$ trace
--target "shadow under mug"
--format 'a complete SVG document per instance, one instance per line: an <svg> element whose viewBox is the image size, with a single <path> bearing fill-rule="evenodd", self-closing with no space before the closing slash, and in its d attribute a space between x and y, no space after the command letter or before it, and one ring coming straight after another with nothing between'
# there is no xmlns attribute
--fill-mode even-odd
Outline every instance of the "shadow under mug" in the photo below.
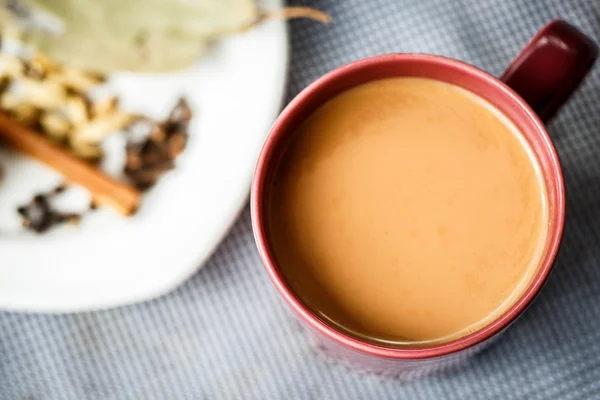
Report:
<svg viewBox="0 0 600 400"><path fill-rule="evenodd" d="M559 158L543 123L553 116L586 75L597 57L598 49L593 41L567 22L556 19L543 27L526 46L499 79L469 64L440 56L420 54L388 54L356 61L330 72L307 87L286 107L275 122L259 157L251 190L251 206L253 229L260 256L271 279L282 296L301 320L316 333L322 348L337 359L352 361L369 370L397 375L418 375L459 363L485 346L524 311L538 293L550 272L561 241L565 215L565 190ZM287 284L277 265L270 248L265 227L265 193L274 172L299 124L327 100L348 89L370 81L390 77L418 77L434 79L456 85L472 92L488 101L514 122L531 146L542 170L548 194L549 216L549 229L543 258L539 270L529 286L511 308L487 326L469 335L447 343L414 348L388 347L363 341L338 330L321 319L301 302Z"/></svg>

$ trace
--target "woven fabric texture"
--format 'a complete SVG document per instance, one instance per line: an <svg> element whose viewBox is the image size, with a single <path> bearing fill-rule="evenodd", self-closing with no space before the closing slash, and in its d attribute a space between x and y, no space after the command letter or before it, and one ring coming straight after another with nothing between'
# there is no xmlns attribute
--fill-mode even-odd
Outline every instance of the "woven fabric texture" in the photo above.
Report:
<svg viewBox="0 0 600 400"><path fill-rule="evenodd" d="M462 368L409 383L367 375L323 360L315 351L314 345L287 311L263 269L253 242L249 212L245 211L217 252L200 272L171 294L142 304L98 312L63 315L37 315L0 312L0 400L127 399L397 399L600 399L600 68L597 64L584 84L549 127L563 163L568 195L568 215L563 245L553 273L538 299L497 343ZM549 20L559 17L566 19L600 42L600 2L593 0L343 0L292 1L293 5L310 5L329 12L335 22L327 26L307 21L290 22L291 54L288 88L288 100L319 76L336 67L359 58L387 52L427 52L461 59L498 75L534 33Z"/></svg>

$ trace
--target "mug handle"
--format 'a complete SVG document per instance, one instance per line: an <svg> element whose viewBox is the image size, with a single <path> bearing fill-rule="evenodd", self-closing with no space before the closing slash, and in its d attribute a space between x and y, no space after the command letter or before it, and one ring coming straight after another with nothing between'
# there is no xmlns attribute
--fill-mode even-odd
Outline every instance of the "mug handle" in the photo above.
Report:
<svg viewBox="0 0 600 400"><path fill-rule="evenodd" d="M544 122L552 118L561 106L577 88L591 68L598 54L598 47L594 41L572 25L562 20L553 20L542 28L531 40L508 67L500 79L519 94L532 108Z"/></svg>

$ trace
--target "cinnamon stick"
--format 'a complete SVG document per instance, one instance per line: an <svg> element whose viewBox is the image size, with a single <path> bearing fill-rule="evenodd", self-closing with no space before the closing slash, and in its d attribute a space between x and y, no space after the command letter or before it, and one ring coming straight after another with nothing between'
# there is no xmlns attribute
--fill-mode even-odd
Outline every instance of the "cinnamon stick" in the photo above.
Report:
<svg viewBox="0 0 600 400"><path fill-rule="evenodd" d="M124 183L118 181L108 176L98 169L62 149L42 135L20 125L0 111L0 141L27 155L32 157L52 168L61 174L64 178L72 183L80 185L90 192L95 204L110 206L123 215L128 216L134 213L139 206L141 194L138 190Z"/></svg>

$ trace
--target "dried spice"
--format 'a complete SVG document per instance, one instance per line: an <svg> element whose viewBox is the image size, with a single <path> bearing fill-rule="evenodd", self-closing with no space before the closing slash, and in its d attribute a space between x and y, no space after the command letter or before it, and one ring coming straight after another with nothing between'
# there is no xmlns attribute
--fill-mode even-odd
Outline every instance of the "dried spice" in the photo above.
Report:
<svg viewBox="0 0 600 400"><path fill-rule="evenodd" d="M46 193L40 193L34 196L32 200L27 204L18 208L17 211L21 217L23 227L36 233L43 233L55 226L66 223L77 224L80 222L81 214L60 212L53 207L51 200L56 196L66 191L66 185L60 185L51 191Z"/></svg>
<svg viewBox="0 0 600 400"><path fill-rule="evenodd" d="M249 29L267 19L280 18L308 18L323 22L330 22L326 14L308 7L288 7L277 10L262 10L258 0L45 0L9 0L13 6L0 15L0 30L7 36L17 37L63 63L106 73L121 70L144 72L164 72L178 70L189 67L207 47L209 43L226 35ZM128 16L124 19L114 16Z"/></svg>
<svg viewBox="0 0 600 400"><path fill-rule="evenodd" d="M184 151L188 138L188 124L192 116L191 109L183 97L174 107L165 121L158 123L146 119L138 121L147 125L147 136L140 141L132 141L127 144L126 151L126 161L124 172L136 188L143 190L150 189L162 175L175 167L174 159Z"/></svg>
<svg viewBox="0 0 600 400"><path fill-rule="evenodd" d="M152 187L161 176L175 167L175 160L185 149L188 137L188 124L192 116L191 110L184 98L180 99L164 121L156 121L146 117L125 113L119 109L117 97L104 98L93 100L84 92L93 89L104 82L104 78L99 75L54 64L39 53L31 59L24 59L0 53L0 124L3 128L0 134L3 142L55 168L67 178L89 190L93 198L101 202L90 205L90 211L103 204L109 204L125 215L131 215L139 206L140 191ZM24 228L42 234L58 224L79 222L81 214L61 212L52 207L52 198L62 192L61 187L53 191L36 195L29 203L18 208ZM124 172L130 183L125 183L103 174L100 169L90 167L85 161L97 161L103 157L101 145L106 136L119 131L129 133L126 148L126 163ZM146 133L138 140L132 140L134 125L146 125ZM107 181L112 188L105 194ZM98 190L105 192L98 196Z"/></svg>
<svg viewBox="0 0 600 400"><path fill-rule="evenodd" d="M118 100L115 96L92 99L93 92L106 82L106 77L97 73L55 63L39 52L30 57L22 57L12 54L0 53L0 110L24 126L31 128L47 136L55 142L65 146L72 154L89 162L99 162L103 155L101 143L106 137L122 130L136 118L132 115L124 112L118 108Z"/></svg>

